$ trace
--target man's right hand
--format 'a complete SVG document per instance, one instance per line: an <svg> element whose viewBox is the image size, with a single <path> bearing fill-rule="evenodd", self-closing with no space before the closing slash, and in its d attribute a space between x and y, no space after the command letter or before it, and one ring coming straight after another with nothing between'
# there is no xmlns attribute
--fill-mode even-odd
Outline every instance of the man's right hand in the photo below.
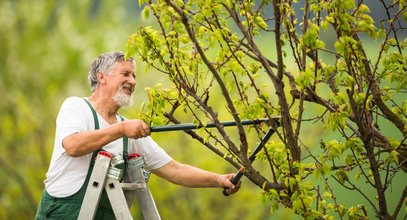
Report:
<svg viewBox="0 0 407 220"><path fill-rule="evenodd" d="M151 133L149 126L143 121L142 120L134 119L132 120L127 120L123 122L122 123L122 131L123 135L129 137L127 138L131 138L135 139L145 137L150 135Z"/></svg>

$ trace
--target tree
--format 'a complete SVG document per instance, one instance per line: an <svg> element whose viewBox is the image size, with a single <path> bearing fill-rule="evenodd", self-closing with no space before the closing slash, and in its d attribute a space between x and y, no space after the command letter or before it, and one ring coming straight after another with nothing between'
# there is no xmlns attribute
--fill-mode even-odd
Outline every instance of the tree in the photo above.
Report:
<svg viewBox="0 0 407 220"><path fill-rule="evenodd" d="M405 31L407 16L407 1L378 1L374 6L383 12L378 21L372 18L369 6L363 1L342 0L266 1L197 0L185 1L162 0L158 1L138 0L144 6L143 17L154 17L157 27L142 27L128 39L128 56L137 54L148 66L167 76L171 84L168 88L149 88L150 101L144 111L143 117L153 125L179 123L188 115L197 125L212 121L217 125L215 130L204 128L198 131L185 132L237 168L242 166L246 168L245 176L259 187L276 208L281 205L308 219L367 219L369 209L378 219L395 219L401 215L405 216L407 188L406 182L396 180L406 178L407 164L407 152L406 143L407 131L406 68L407 64ZM251 133L260 138L268 127L264 125L246 129L241 125L242 119L271 118L277 115L281 117L281 128L277 130L278 139L268 142L259 157L268 168L268 172L262 172L253 167L248 159L250 148L248 141ZM351 193L364 197L364 202L344 205L344 192ZM238 123L235 130L228 130L219 123L224 118L231 118ZM215 107L224 102L227 111ZM374 195L369 194L369 188L374 191ZM391 194L392 189L398 192Z"/></svg>

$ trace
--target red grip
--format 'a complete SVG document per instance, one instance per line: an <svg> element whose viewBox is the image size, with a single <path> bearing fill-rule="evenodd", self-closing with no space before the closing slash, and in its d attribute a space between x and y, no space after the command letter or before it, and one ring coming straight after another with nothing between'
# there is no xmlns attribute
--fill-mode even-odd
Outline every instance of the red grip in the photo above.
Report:
<svg viewBox="0 0 407 220"><path fill-rule="evenodd" d="M111 158L113 158L113 155L109 153L106 151L99 151L98 154L99 155Z"/></svg>
<svg viewBox="0 0 407 220"><path fill-rule="evenodd" d="M135 153L128 155L128 160L134 159L139 157L142 155Z"/></svg>

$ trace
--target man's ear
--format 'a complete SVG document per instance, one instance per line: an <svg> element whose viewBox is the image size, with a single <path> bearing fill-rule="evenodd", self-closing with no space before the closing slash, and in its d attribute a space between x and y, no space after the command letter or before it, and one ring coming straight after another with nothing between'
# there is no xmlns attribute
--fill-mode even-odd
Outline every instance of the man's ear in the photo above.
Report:
<svg viewBox="0 0 407 220"><path fill-rule="evenodd" d="M99 84L106 84L106 81L105 76L102 72L98 72L97 75L97 79L98 77Z"/></svg>

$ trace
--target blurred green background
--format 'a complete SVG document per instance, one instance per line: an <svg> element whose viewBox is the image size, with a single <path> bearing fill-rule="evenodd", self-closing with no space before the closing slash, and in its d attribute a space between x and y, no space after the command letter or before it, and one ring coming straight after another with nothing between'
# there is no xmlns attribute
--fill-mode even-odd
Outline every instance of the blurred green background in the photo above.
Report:
<svg viewBox="0 0 407 220"><path fill-rule="evenodd" d="M142 25L153 25L152 21L141 19L140 10L137 1L129 0L108 1L88 0L79 1L43 0L24 1L2 0L0 4L0 92L2 96L0 107L0 219L30 219L34 217L38 202L44 187L43 183L53 148L55 121L60 105L69 96L89 96L90 91L87 81L87 73L90 64L95 57L107 51L125 50L128 37ZM227 197L223 196L220 189L190 189L174 185L152 175L150 182L150 186L162 218L167 219L298 219L289 210L282 208L272 214L269 202L265 202L259 189L243 178L243 186L238 194ZM233 167L182 132L172 132L163 134L152 134L153 138L176 160L212 171L222 173L236 171ZM167 79L161 75L152 73L146 74L140 61L137 61L137 83L134 106L121 111L128 118L136 118L143 102L148 101L144 87L152 87L159 83L168 85ZM134 219L142 219L135 202L132 209ZM313 133L322 133L323 129L306 132L307 137L313 137ZM224 109L220 102L218 110ZM253 138L252 145L258 144ZM256 162L254 166L262 166Z"/></svg>

